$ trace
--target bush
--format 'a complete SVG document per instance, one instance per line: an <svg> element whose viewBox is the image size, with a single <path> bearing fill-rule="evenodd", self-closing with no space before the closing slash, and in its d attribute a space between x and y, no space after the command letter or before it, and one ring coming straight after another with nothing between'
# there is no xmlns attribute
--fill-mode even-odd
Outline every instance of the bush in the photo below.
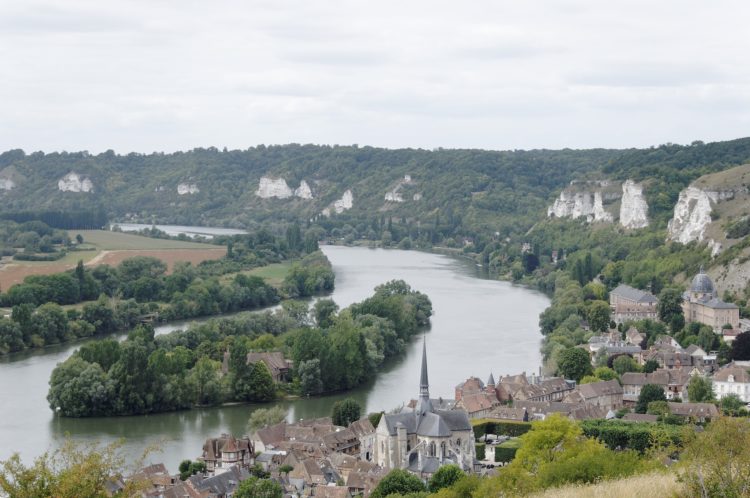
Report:
<svg viewBox="0 0 750 498"><path fill-rule="evenodd" d="M60 251L49 254L38 254L16 253L12 256L14 260L25 261L46 261L46 262L59 260L66 256L67 253L64 251Z"/></svg>
<svg viewBox="0 0 750 498"><path fill-rule="evenodd" d="M580 423L584 435L598 439L610 449L632 449L642 454L658 441L670 442L678 447L682 445L682 436L679 426L642 422L628 422L616 420L587 420Z"/></svg>
<svg viewBox="0 0 750 498"><path fill-rule="evenodd" d="M479 439L486 434L506 435L512 437L518 437L528 432L531 428L531 422L494 421L485 419L480 419L473 427L475 438Z"/></svg>
<svg viewBox="0 0 750 498"><path fill-rule="evenodd" d="M484 460L486 456L486 445L483 443L477 443L475 446L476 452L476 456L477 460Z"/></svg>
<svg viewBox="0 0 750 498"><path fill-rule="evenodd" d="M495 456L494 461L497 462L507 463L513 460L519 447L518 441L511 440L501 444L495 447Z"/></svg>

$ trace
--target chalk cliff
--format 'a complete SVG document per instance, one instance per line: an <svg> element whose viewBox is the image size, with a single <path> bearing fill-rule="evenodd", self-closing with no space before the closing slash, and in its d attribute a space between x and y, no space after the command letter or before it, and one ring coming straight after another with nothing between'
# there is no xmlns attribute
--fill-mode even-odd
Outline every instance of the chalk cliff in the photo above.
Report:
<svg viewBox="0 0 750 498"><path fill-rule="evenodd" d="M72 170L58 181L58 189L63 192L78 192L89 193L93 191L94 187L92 181L87 177L82 176Z"/></svg>
<svg viewBox="0 0 750 498"><path fill-rule="evenodd" d="M720 200L726 200L733 197L733 193L725 191L715 191L705 190L691 185L682 191L675 206L673 217L668 224L668 239L686 244L692 241L703 241L706 229L712 221L711 214L714 207ZM712 241L714 248L717 241Z"/></svg>
<svg viewBox="0 0 750 498"><path fill-rule="evenodd" d="M265 199L272 198L285 199L293 196L293 193L283 178L274 179L269 177L263 176L260 180L258 190L256 191L256 195Z"/></svg>
<svg viewBox="0 0 750 498"><path fill-rule="evenodd" d="M622 195L619 220L621 225L626 228L634 229L647 227L649 225L648 214L648 205L643 194L643 186L634 182L633 180L627 180L622 185Z"/></svg>
<svg viewBox="0 0 750 498"><path fill-rule="evenodd" d="M177 191L178 195L183 195L194 194L200 192L200 191L197 185L193 183L180 183L177 187Z"/></svg>
<svg viewBox="0 0 750 498"><path fill-rule="evenodd" d="M305 180L302 180L299 187L295 189L294 196L307 200L313 199L313 194L311 188Z"/></svg>

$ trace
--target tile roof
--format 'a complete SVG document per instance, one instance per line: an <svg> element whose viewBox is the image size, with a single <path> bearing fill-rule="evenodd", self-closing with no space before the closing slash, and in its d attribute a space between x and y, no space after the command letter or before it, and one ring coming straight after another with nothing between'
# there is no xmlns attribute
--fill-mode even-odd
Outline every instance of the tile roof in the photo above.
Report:
<svg viewBox="0 0 750 498"><path fill-rule="evenodd" d="M634 288L624 284L622 284L610 291L610 295L614 294L622 297L626 299L645 304L655 303L659 300L654 295L648 292Z"/></svg>

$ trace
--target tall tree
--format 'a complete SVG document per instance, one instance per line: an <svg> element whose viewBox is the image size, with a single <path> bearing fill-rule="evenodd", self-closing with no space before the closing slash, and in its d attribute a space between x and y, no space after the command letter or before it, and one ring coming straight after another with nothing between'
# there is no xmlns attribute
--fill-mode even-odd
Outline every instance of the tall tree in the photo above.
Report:
<svg viewBox="0 0 750 498"><path fill-rule="evenodd" d="M578 382L585 376L592 375L593 371L589 354L583 348L572 347L563 351L560 355L558 366L559 373L565 378L574 380Z"/></svg>

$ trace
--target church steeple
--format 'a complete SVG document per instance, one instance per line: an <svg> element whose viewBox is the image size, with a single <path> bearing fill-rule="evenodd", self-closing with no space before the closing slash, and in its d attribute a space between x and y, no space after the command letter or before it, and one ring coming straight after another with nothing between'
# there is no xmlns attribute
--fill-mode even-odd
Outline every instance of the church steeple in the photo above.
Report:
<svg viewBox="0 0 750 498"><path fill-rule="evenodd" d="M420 414L433 411L432 409L429 392L429 387L426 352L426 340L423 339L423 350L421 368L420 386L419 399L417 405L417 410Z"/></svg>

